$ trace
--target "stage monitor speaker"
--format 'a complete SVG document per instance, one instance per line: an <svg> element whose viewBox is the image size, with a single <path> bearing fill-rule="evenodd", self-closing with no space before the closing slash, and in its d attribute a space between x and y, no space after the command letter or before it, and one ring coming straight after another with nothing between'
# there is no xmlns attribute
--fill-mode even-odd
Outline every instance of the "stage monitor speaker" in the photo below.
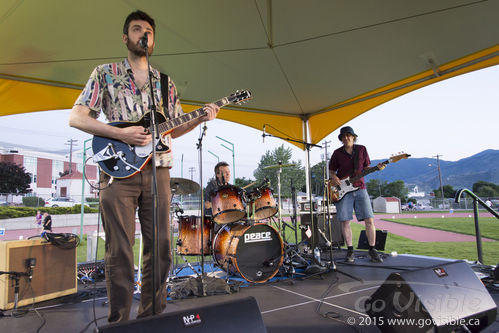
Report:
<svg viewBox="0 0 499 333"><path fill-rule="evenodd" d="M384 251L386 242L387 235L387 231L385 230L376 230L376 234L375 249L382 251ZM369 243L366 235L366 231L365 230L361 230L358 243L357 249L369 249Z"/></svg>
<svg viewBox="0 0 499 333"><path fill-rule="evenodd" d="M462 261L458 261L428 268L396 273L392 273L387 279L365 304L367 313L372 319L372 323L377 325L382 332L401 332L405 333L418 332L448 332L465 330L463 324L470 332L479 332L494 322L497 314L496 304L482 283L468 264Z"/></svg>
<svg viewBox="0 0 499 333"><path fill-rule="evenodd" d="M168 313L150 317L133 320L125 322L109 324L98 328L99 333L134 333L139 332L143 333L154 332L244 332L252 333L255 332L266 332L262 317L256 301L253 297L248 297L231 301Z"/></svg>
<svg viewBox="0 0 499 333"><path fill-rule="evenodd" d="M76 248L70 249L62 249L48 242L45 239L38 238L30 240L0 241L0 271L27 273L26 260L35 258L35 265L32 271L32 278L30 283L26 277L20 277L19 282L19 293L18 306L22 306L63 296L75 293L77 292L77 279ZM11 279L7 273L0 276L0 309L5 310L14 308L15 289L14 280Z"/></svg>
<svg viewBox="0 0 499 333"><path fill-rule="evenodd" d="M341 229L341 224L336 221L336 214L330 214L330 218L332 225L332 242L334 247L339 247L344 245L344 240ZM318 214L314 213L313 215L314 221L319 228L323 231L329 240L329 227L324 221L326 216L323 214ZM312 232L313 232L310 220L310 213L300 214L300 224L306 228L309 227ZM326 241L317 230L316 235L318 242L317 246L324 249L327 248ZM308 239L307 235L305 234L306 230L301 229L302 240Z"/></svg>

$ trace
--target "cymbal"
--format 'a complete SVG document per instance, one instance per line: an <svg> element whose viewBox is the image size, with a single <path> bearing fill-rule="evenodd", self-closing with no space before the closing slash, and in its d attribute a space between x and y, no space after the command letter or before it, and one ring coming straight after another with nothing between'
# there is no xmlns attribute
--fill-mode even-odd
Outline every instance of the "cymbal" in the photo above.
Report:
<svg viewBox="0 0 499 333"><path fill-rule="evenodd" d="M264 167L262 168L264 169L268 169L284 167L289 167L296 166L296 164L275 164L277 165L272 165Z"/></svg>
<svg viewBox="0 0 499 333"><path fill-rule="evenodd" d="M184 195L193 193L198 192L200 188L199 184L191 180L183 178L171 178L170 181L170 186L172 193L173 194L180 195Z"/></svg>

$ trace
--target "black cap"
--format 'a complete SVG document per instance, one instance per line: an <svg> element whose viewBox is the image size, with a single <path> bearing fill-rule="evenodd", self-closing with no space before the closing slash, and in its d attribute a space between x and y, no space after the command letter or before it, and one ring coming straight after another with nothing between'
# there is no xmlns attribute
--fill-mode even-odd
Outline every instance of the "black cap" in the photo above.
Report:
<svg viewBox="0 0 499 333"><path fill-rule="evenodd" d="M341 138L344 134L349 133L355 137L357 137L357 136L354 131L350 126L345 126L340 129L340 135L339 133L338 138L341 142Z"/></svg>

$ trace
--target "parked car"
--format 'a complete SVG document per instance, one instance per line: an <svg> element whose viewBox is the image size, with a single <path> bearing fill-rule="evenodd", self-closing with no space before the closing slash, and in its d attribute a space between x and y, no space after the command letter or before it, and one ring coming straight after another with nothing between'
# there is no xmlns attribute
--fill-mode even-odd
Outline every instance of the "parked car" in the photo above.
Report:
<svg viewBox="0 0 499 333"><path fill-rule="evenodd" d="M71 198L67 197L52 197L54 198L50 198L45 201L45 207L72 207L76 205L76 204L80 204L80 202L78 202Z"/></svg>

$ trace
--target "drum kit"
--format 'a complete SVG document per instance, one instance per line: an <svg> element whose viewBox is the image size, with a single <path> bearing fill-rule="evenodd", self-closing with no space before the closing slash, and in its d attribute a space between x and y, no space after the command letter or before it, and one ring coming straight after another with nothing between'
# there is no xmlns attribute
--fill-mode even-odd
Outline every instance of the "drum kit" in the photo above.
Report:
<svg viewBox="0 0 499 333"><path fill-rule="evenodd" d="M283 262L284 256L284 245L281 237L276 229L268 223L279 211L279 207L272 194L272 189L267 184L247 190L254 182L242 188L231 185L223 185L210 195L213 216L204 216L204 220L201 226L201 216L188 216L178 215L178 236L176 244L176 253L182 256L212 256L214 264L226 271L227 275L239 274L243 278L249 282L258 283L264 283L277 274ZM184 195L194 193L199 190L199 185L193 181L180 178L171 178L172 194Z"/></svg>

